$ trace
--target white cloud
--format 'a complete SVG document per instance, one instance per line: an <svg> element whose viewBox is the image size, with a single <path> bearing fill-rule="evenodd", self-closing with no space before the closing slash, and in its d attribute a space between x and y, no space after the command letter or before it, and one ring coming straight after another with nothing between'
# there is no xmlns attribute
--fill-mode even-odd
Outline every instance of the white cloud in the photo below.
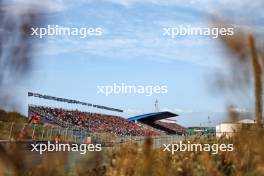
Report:
<svg viewBox="0 0 264 176"><path fill-rule="evenodd" d="M190 63L208 67L217 67L214 62L214 58L206 58L196 57L201 55L201 49L206 48L211 45L211 42L206 39L202 40L195 40L189 39L173 40L162 38L150 38L146 39L142 38L135 38L123 37L125 38L101 39L90 39L86 40L73 38L67 38L61 39L49 40L45 43L41 44L38 50L43 54L47 56L54 55L58 55L64 53L77 53L85 55L90 54L94 55L99 56L106 59L115 59L122 60L126 59L135 61L144 59L162 63L166 63L176 61L178 61ZM191 54L190 52L190 48L193 48ZM211 54L207 51L209 56Z"/></svg>
<svg viewBox="0 0 264 176"><path fill-rule="evenodd" d="M236 20L241 20L242 14L245 19L252 19L252 17L259 18L263 18L264 16L263 9L264 5L264 1L240 0L231 0L233 1L227 0L214 1L212 0L192 0L188 1L182 0L142 0L104 0L106 1L122 5L127 7L130 6L138 4L152 4L162 6L176 6L189 8L199 10L202 12L206 12L209 14L220 16L225 16L225 18L230 19L229 15L233 15L230 17L235 18L234 13L236 13Z"/></svg>
<svg viewBox="0 0 264 176"><path fill-rule="evenodd" d="M190 109L173 108L162 108L161 112L162 111L167 111L175 113L191 113L194 111Z"/></svg>
<svg viewBox="0 0 264 176"><path fill-rule="evenodd" d="M264 17L262 10L264 6L264 2L260 1L244 0L243 1L239 0L232 0L234 1L226 0L217 1L209 0L190 0L188 1L182 0L127 0L103 0L99 2L103 5L107 2L121 5L125 7L129 7L135 5L142 4L146 5L151 4L159 6L175 6L187 8L194 10L198 10L202 12L205 12L209 14L219 15L225 12L237 13L238 15L237 17L241 19L241 14L245 14L245 17L255 15L259 17ZM41 8L45 8L49 10L49 12L57 12L61 11L80 6L87 6L91 3L98 3L98 0L80 0L76 1L66 0L47 0L43 1L27 0L13 0L10 2L15 2L24 5L18 8L26 8L27 5L32 5L37 6Z"/></svg>
<svg viewBox="0 0 264 176"><path fill-rule="evenodd" d="M131 114L139 114L144 112L142 110L129 108L129 109L124 110L124 113Z"/></svg>
<svg viewBox="0 0 264 176"><path fill-rule="evenodd" d="M221 52L216 46L214 50L210 50L216 42L213 42L208 39L200 39L194 40L194 38L178 39L173 40L162 37L162 27L170 25L175 25L179 24L175 20L168 18L167 20L157 19L153 21L153 26L149 25L144 26L138 25L134 26L132 21L138 19L138 16L132 19L126 21L122 29L115 29L114 32L119 32L120 30L122 34L118 35L112 33L113 31L108 31L105 37L112 37L110 38L104 38L81 40L75 38L57 39L55 43L49 43L44 51L48 55L54 55L64 53L78 53L98 55L104 58L123 59L146 59L159 62L166 62L178 61L190 63L208 67L221 67L218 61L215 61L222 57ZM230 3L226 0L217 3L210 0L194 0L190 1L176 0L169 0L165 1L161 0L147 0L143 1L137 0L105 0L105 2L111 2L126 6L143 3L148 4L186 6L198 9L203 6L206 9L212 10L212 7L219 3L223 6L228 6ZM50 7L54 6L54 11L58 11L68 9L75 5L90 5L88 4L96 1L91 0L82 0L77 3L73 3L68 0L54 0L56 1L47 0ZM239 7L243 6L241 1L233 2L233 3L238 5ZM160 32L148 28L154 28L157 30L160 26ZM117 10L115 16L121 15ZM263 28L257 28L260 32ZM94 11L91 16L96 15ZM105 5L103 1L101 5ZM111 9L107 8L111 13Z"/></svg>

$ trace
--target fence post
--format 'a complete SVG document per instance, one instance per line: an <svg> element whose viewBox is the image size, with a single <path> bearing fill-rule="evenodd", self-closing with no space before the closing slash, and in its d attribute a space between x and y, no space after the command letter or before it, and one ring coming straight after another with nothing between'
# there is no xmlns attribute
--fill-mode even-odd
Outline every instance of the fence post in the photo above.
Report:
<svg viewBox="0 0 264 176"><path fill-rule="evenodd" d="M50 128L46 129L46 140L50 139L49 138L49 129Z"/></svg>
<svg viewBox="0 0 264 176"><path fill-rule="evenodd" d="M52 140L52 136L53 128L51 128L50 136L50 140Z"/></svg>
<svg viewBox="0 0 264 176"><path fill-rule="evenodd" d="M83 129L81 127L81 141L83 137L83 130L82 132Z"/></svg>
<svg viewBox="0 0 264 176"><path fill-rule="evenodd" d="M11 140L13 128L14 122L12 122L11 125L9 135L9 140Z"/></svg>
<svg viewBox="0 0 264 176"><path fill-rule="evenodd" d="M34 124L33 130L31 138L33 138L34 137L36 124Z"/></svg>
<svg viewBox="0 0 264 176"><path fill-rule="evenodd" d="M68 128L67 127L65 132L65 137L64 140L66 141L68 138L67 137L69 135L67 134L68 133ZM67 139L66 138L67 138Z"/></svg>
<svg viewBox="0 0 264 176"><path fill-rule="evenodd" d="M71 131L71 139L73 142L74 138L74 134L72 129Z"/></svg>
<svg viewBox="0 0 264 176"><path fill-rule="evenodd" d="M44 134L44 127L43 125L42 130L41 140L43 140Z"/></svg>
<svg viewBox="0 0 264 176"><path fill-rule="evenodd" d="M61 128L59 128L57 132L59 133L55 136L56 139L58 135L58 139L61 140Z"/></svg>

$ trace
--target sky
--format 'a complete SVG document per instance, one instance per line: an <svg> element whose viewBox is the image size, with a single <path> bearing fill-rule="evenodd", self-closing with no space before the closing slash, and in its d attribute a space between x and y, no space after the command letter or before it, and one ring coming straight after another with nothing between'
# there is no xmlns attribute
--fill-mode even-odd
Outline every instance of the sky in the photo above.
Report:
<svg viewBox="0 0 264 176"><path fill-rule="evenodd" d="M227 118L226 109L229 102L228 97L215 91L213 84L216 72L224 72L226 68L223 62L223 58L228 57L219 40L204 36L181 36L173 39L163 36L163 28L184 25L189 25L199 27L210 27L212 23L212 17L220 17L228 20L228 23L236 27L254 27L256 34L263 29L264 13L262 12L263 2L244 0L243 2L236 0L231 2L227 0L216 1L212 0L192 0L188 1L180 0L83 0L76 1L64 0L45 1L45 3L18 0L9 2L10 7L19 10L25 10L28 5L38 5L45 13L46 25L57 25L65 27L99 27L103 29L103 35L99 37L89 37L84 39L74 36L48 36L38 40L34 49L34 67L27 79L17 83L18 95L23 107L21 112L25 114L28 103L43 104L47 103L52 106L67 106L74 108L70 105L62 105L55 103L50 103L26 98L29 91L60 97L73 99L123 109L124 113L118 115L126 118L141 114L155 111L154 103L157 98L159 102L159 111L169 110L178 114L177 123L187 126L197 126L208 121L208 115L214 125ZM156 94L152 96L129 94L122 94L106 96L97 92L97 85L110 85L114 83L132 85L166 85L168 89L168 94ZM238 105L237 109L244 111L246 107ZM79 107L88 111L97 111L89 108Z"/></svg>

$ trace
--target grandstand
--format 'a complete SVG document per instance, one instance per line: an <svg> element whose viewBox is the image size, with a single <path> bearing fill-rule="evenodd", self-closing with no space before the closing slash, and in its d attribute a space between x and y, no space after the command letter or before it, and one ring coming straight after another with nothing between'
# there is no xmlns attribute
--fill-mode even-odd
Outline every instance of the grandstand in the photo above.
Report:
<svg viewBox="0 0 264 176"><path fill-rule="evenodd" d="M186 133L186 128L182 127L183 126L176 124L178 123L170 123L159 121L161 120L177 116L179 115L166 111L164 112L162 112L150 113L136 116L128 119L129 121L138 122L148 126L151 126L152 128L166 132L168 134L182 134Z"/></svg>
<svg viewBox="0 0 264 176"><path fill-rule="evenodd" d="M57 125L65 128L74 127L85 128L88 132L93 133L110 133L115 135L126 136L140 136L153 135L158 134L150 129L142 127L121 117L112 115L99 114L99 113L84 112L77 110L68 110L60 108L56 108L41 106L34 106L30 105L29 108L29 114L40 115L42 123L56 124Z"/></svg>
<svg viewBox="0 0 264 176"><path fill-rule="evenodd" d="M132 136L135 140L142 139L146 136L150 136L161 139L165 137L160 137L169 134L174 134L179 135L185 134L186 130L185 128L175 123L170 123L162 122L161 120L177 116L179 115L169 112L158 112L141 115L127 119L120 116L123 110L106 106L83 102L76 100L61 98L29 92L28 97L34 100L29 103L28 110L28 115L29 119L38 119L33 122L46 127L56 128L60 135L71 134L70 138L76 140L76 138L81 141L85 140L87 137L92 139L90 141L101 143L111 143L110 146L117 142L117 143L132 140ZM40 132L41 138L45 137L45 132ZM52 129L51 132L47 131L49 137L52 133ZM43 99L48 102L43 103Z"/></svg>
<svg viewBox="0 0 264 176"><path fill-rule="evenodd" d="M119 144L131 142L143 143L146 136L151 137L153 140L154 147L161 147L163 143L170 141L177 141L186 139L188 134L185 132L185 128L175 123L168 123L161 121L161 120L177 116L176 114L169 112L158 112L141 115L129 119L123 118L121 114L123 111L120 109L88 103L67 99L33 93L29 93L28 106L28 119L24 119L24 121L18 122L14 121L10 122L0 122L0 129L1 131L0 140L5 141L11 141L30 142L35 141L39 142L56 141L71 143L98 143L106 147L118 146Z"/></svg>

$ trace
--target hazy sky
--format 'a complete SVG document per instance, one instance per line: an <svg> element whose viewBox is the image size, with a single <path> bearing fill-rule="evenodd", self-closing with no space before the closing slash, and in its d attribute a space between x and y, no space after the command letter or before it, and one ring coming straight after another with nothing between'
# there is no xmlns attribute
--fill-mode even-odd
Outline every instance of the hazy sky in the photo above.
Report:
<svg viewBox="0 0 264 176"><path fill-rule="evenodd" d="M163 28L184 25L191 25L195 27L211 27L211 16L223 16L237 25L247 26L252 25L261 30L263 26L264 16L259 2L240 1L220 0L222 1L206 0L193 1L175 0L82 0L77 1L63 0L56 0L45 3L37 4L47 11L46 25L59 25L65 27L102 27L103 35L99 37L90 37L83 39L76 37L49 36L39 40L36 46L34 60L35 66L31 73L32 77L19 85L19 95L23 101L23 106L26 107L28 102L24 101L27 91L31 91L60 97L76 99L83 101L124 109L125 113L119 115L127 117L155 111L154 102L158 98L160 110L169 110L179 114L178 123L186 126L197 125L206 121L208 115L216 123L220 118L225 117L225 109L227 105L226 96L216 94L212 87L215 72L224 71L225 67L222 63L222 59L226 56L218 40L210 37L184 36L171 39L163 36ZM150 97L143 95L126 94L105 96L97 93L97 85L110 85L114 83L133 85L168 85L168 94L154 95ZM14 6L23 9L31 1L17 1L24 6Z"/></svg>

